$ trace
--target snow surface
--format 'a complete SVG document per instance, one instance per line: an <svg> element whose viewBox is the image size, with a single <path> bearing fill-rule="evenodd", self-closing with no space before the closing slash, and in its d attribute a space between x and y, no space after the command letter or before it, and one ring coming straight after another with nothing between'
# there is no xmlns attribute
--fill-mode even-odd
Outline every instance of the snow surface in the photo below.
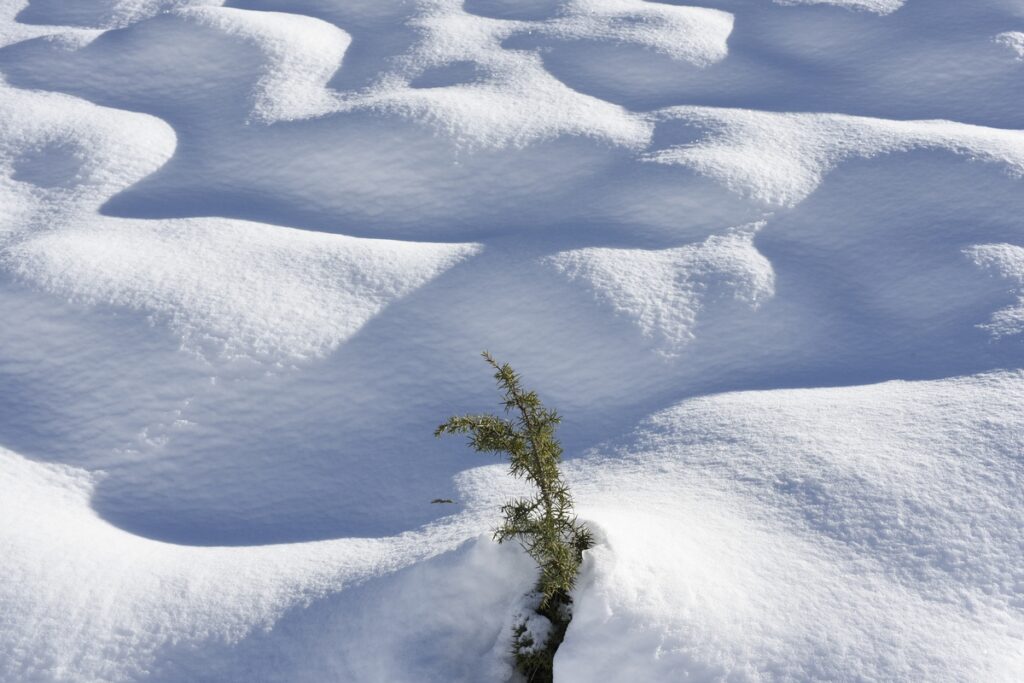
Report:
<svg viewBox="0 0 1024 683"><path fill-rule="evenodd" d="M1001 33L996 36L996 41L1013 50L1016 54L1019 60L1024 60L1024 32L1018 31L1010 31Z"/></svg>
<svg viewBox="0 0 1024 683"><path fill-rule="evenodd" d="M904 4L904 0L775 0L778 4L787 5L797 5L804 4L808 5L817 4L828 4L843 7L870 11L879 14L888 14L897 10Z"/></svg>
<svg viewBox="0 0 1024 683"><path fill-rule="evenodd" d="M499 505L517 490L500 465L430 433L448 414L491 409L497 401L480 349L510 362L562 413L567 477L598 543L586 556L570 627L555 662L556 681L797 680L1014 681L1024 680L1024 237L1024 71L1021 66L1024 7L1016 0L714 0L700 3L576 0L0 0L0 587L0 681L509 681L511 636L535 577L521 550L489 540Z"/></svg>

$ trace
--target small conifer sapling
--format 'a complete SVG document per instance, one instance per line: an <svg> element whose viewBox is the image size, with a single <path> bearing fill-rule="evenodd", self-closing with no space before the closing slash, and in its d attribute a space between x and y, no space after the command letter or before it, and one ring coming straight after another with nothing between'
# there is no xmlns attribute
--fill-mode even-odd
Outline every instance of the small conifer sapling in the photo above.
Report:
<svg viewBox="0 0 1024 683"><path fill-rule="evenodd" d="M482 355L495 371L495 378L502 393L505 411L512 419L491 414L453 416L435 430L435 437L447 434L469 434L469 446L480 452L508 454L511 476L524 479L536 488L533 496L509 500L501 509L504 519L493 535L497 542L516 539L537 564L539 571L537 590L540 600L537 612L551 621L553 630L545 647L519 642L520 630L513 649L520 669L532 681L550 680L554 651L563 638L569 619L568 608L584 550L592 546L592 533L578 521L573 509L573 499L559 471L562 449L555 436L555 427L561 421L557 413L544 407L535 392L523 389L519 375L507 364L499 364L486 350Z"/></svg>

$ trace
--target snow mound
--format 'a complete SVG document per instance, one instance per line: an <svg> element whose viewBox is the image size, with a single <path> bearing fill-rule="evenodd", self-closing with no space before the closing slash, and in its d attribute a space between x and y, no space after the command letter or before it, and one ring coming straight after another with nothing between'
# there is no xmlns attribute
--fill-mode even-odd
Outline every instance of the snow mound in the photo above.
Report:
<svg viewBox="0 0 1024 683"><path fill-rule="evenodd" d="M1024 520L1020 498L1021 378L1015 373L954 380L847 388L736 393L689 400L644 420L634 435L570 465L571 480L583 517L598 530L598 546L588 552L571 626L556 661L556 675L563 680L673 680L683 675L719 679L879 677L1011 681L1021 672L1021 569L1016 529ZM3 450L3 540L10 580L0 594L7 621L36 624L29 634L0 630L6 652L45 644L45 656L1 663L6 677L46 679L71 668L81 679L133 680L147 670L157 680L240 680L258 670L270 681L363 677L408 680L458 675L468 680L508 675L506 633L530 585L529 560L514 547L480 542L431 560L483 523L480 515L505 493L500 466L478 469L461 478L460 493L468 512L418 532L395 537L242 548L195 548L148 541L109 526L87 509L94 478L69 467L40 465ZM56 616L70 609L79 615L73 623Z"/></svg>
<svg viewBox="0 0 1024 683"><path fill-rule="evenodd" d="M698 126L708 133L700 140L652 152L647 158L658 163L683 165L715 178L736 192L748 194L769 204L792 206L811 194L835 165L850 157L866 157L918 148L944 149L974 159L1003 164L1015 175L1024 174L1024 132L994 129L944 121L893 121L829 114L783 113L689 107L676 107L657 112L657 118L663 121L682 121Z"/></svg>
<svg viewBox="0 0 1024 683"><path fill-rule="evenodd" d="M771 265L753 246L754 227L720 236L712 236L700 244L655 251L600 248L590 248L562 253L547 258L551 265L571 280L585 283L598 299L620 314L632 319L646 337L655 340L662 352L671 357L695 337L693 329L713 307L727 307L737 302L753 308L774 294L774 275Z"/></svg>
<svg viewBox="0 0 1024 683"><path fill-rule="evenodd" d="M172 128L156 117L97 106L79 99L53 93L27 92L0 84L0 196L17 201L18 196L40 192L48 194L51 201L94 208L111 195L157 170L174 154L176 137Z"/></svg>
<svg viewBox="0 0 1024 683"><path fill-rule="evenodd" d="M143 221L63 219L59 216L97 207L113 195L163 166L175 152L176 136L168 125L156 117L100 107L69 96L4 88L5 97L0 109L0 168L7 171L0 187L12 210L0 224L20 238L0 253L9 272L67 298L85 303L123 306L144 311L169 322L193 349L211 342L228 351L290 357L317 356L334 349L393 300L407 294L477 250L472 245L417 244L369 240L291 230L270 225L223 220L152 222ZM48 211L35 208L41 199L48 203Z"/></svg>
<svg viewBox="0 0 1024 683"><path fill-rule="evenodd" d="M541 29L559 38L606 40L637 45L700 66L706 66L724 59L728 53L727 40L733 29L733 15L722 11L698 7L675 6L644 2L640 0L571 0L561 8L559 16Z"/></svg>
<svg viewBox="0 0 1024 683"><path fill-rule="evenodd" d="M324 114L332 110L334 100L327 91L326 84L339 67L352 38L343 30L319 19L286 13L250 11L217 7L192 7L176 11L177 15L256 45L264 57L264 71L253 93L253 117L260 122L291 120Z"/></svg>
<svg viewBox="0 0 1024 683"><path fill-rule="evenodd" d="M547 24L497 20L464 12L460 0L428 3L429 10L414 19L413 24L420 33L420 40L399 62L399 70L384 75L366 97L353 99L352 106L380 106L430 123L463 144L488 147L521 146L536 141L568 134L598 136L616 144L642 148L649 136L649 125L617 106L572 90L552 76L536 53L504 49L502 43L520 31L545 31ZM407 85L428 70L444 68L459 63L471 63L484 75L467 83L455 83L439 87L411 88Z"/></svg>
<svg viewBox="0 0 1024 683"><path fill-rule="evenodd" d="M52 40L57 40L79 45L86 44L102 33L104 29L85 28L73 26L34 25L17 21L14 17L23 16L22 11L28 3L28 0L0 3L0 47L11 45L26 40L43 36L50 36Z"/></svg>
<svg viewBox="0 0 1024 683"><path fill-rule="evenodd" d="M530 583L529 559L513 545L498 547L483 538L463 545L483 529L480 521L467 514L425 532L381 539L342 539L320 543L239 548L201 548L160 543L128 534L98 519L88 505L98 477L72 467L37 464L0 447L0 510L7 522L0 534L7 580L1 586L0 648L4 653L38 652L37 657L0 657L0 679L11 680L95 680L219 681L258 678L268 681L323 680L411 680L424 675L435 681L454 674L468 680L496 680L510 675L509 656L502 636ZM31 631L8 627L33 622Z"/></svg>
<svg viewBox="0 0 1024 683"><path fill-rule="evenodd" d="M208 219L173 221L155 225L136 221L115 221L45 233L21 242L5 254L17 274L58 294L86 303L122 306L146 311L170 322L188 345L197 349L213 344L229 352L298 358L324 355L352 336L390 302L410 292L476 251L473 245L418 244L344 237L236 221Z"/></svg>
<svg viewBox="0 0 1024 683"><path fill-rule="evenodd" d="M759 392L715 396L686 402L646 420L613 460L605 452L579 464L576 485L584 516L598 524L605 542L591 551L570 630L555 662L558 680L746 680L849 680L874 678L1011 681L1019 677L1024 661L1018 642L1023 619L1018 529L1024 518L1020 494L1022 433L1020 375L1007 374L929 383L892 383L854 388Z"/></svg>
<svg viewBox="0 0 1024 683"><path fill-rule="evenodd" d="M398 62L398 69L384 74L366 95L348 98L348 107L380 106L430 123L463 144L487 147L519 146L563 135L596 136L618 145L635 148L644 147L650 135L649 125L642 119L614 105L567 87L548 72L538 52L507 49L505 44L523 35L556 43L575 40L612 41L639 46L704 67L726 57L726 41L732 29L732 15L722 11L699 8L665 6L633 0L574 0L559 7L556 15L542 20L506 20L464 10L461 0L438 0L425 4L426 10L410 22L420 32L420 40ZM408 88L432 72L448 73L437 86ZM469 65L469 81L448 83L452 67Z"/></svg>

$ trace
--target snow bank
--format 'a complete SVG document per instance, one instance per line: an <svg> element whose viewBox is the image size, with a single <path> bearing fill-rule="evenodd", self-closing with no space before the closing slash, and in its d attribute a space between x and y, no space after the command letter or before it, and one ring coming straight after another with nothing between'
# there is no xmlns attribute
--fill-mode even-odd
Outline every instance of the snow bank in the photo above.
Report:
<svg viewBox="0 0 1024 683"><path fill-rule="evenodd" d="M633 435L571 464L570 470L581 513L598 531L598 545L588 553L572 624L555 664L559 680L670 680L685 675L706 679L784 677L803 679L865 677L1013 680L1021 673L1021 575L1017 529L1024 519L1020 495L1020 376L1003 374L927 383L892 383L865 387L728 394L688 401L645 420ZM90 477L77 469L36 464L4 452L4 537L11 589L1 594L7 624L37 623L26 642L17 628L3 630L5 651L18 652L46 643L45 656L5 661L8 677L49 679L71 669L79 679L131 680L148 669L159 680L240 680L258 670L268 680L321 680L326 677L400 680L501 677L509 671L504 640L531 580L529 560L513 546L497 547L485 539L425 562L483 524L503 487L501 467L478 469L462 482L459 496L471 513L400 537L243 548L194 548L152 542L110 527L89 510ZM70 622L57 616L70 609L80 616Z"/></svg>
<svg viewBox="0 0 1024 683"><path fill-rule="evenodd" d="M479 532L482 523L471 516L422 532L384 539L342 539L322 543L242 548L199 548L158 543L123 532L98 519L88 504L95 477L73 468L33 463L8 450L0 450L4 527L0 537L7 580L0 587L0 646L7 655L0 662L3 680L208 681L243 680L256 675L267 681L324 680L411 680L422 675L436 681L451 675L480 680L506 677L510 671L504 639L522 594L531 587L529 561L515 546L498 547L483 538L459 545Z"/></svg>
<svg viewBox="0 0 1024 683"><path fill-rule="evenodd" d="M290 357L325 355L351 336L392 301L412 291L475 251L472 245L416 244L291 231L280 227L221 220L184 220L170 222L160 229L143 222L113 221L93 227L46 233L24 241L7 252L15 273L52 291L86 303L125 306L145 311L170 322L189 346L219 343L228 352Z"/></svg>
<svg viewBox="0 0 1024 683"><path fill-rule="evenodd" d="M591 551L573 622L557 660L558 680L740 680L787 679L1016 680L1024 665L1020 648L1022 581L1017 530L1024 521L1020 491L1022 434L1018 373L927 383L892 383L854 388L759 392L700 398L652 416L611 459L606 452L578 464L582 514L598 523L606 542Z"/></svg>
<svg viewBox="0 0 1024 683"><path fill-rule="evenodd" d="M861 119L836 115L775 113L679 107L658 112L659 118L685 121L709 131L705 139L653 152L648 158L659 163L686 165L717 179L731 188L773 204L794 205L811 194L828 171L844 159L855 156L867 157L917 148L941 148L975 159L1004 164L1016 175L1024 174L1024 133L990 129L942 121L905 122Z"/></svg>

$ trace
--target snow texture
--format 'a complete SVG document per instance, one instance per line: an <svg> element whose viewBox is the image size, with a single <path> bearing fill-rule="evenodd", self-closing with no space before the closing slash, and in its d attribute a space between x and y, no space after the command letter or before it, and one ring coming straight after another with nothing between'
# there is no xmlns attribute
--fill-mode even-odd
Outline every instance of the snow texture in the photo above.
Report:
<svg viewBox="0 0 1024 683"><path fill-rule="evenodd" d="M774 275L769 262L753 247L754 226L747 230L709 238L700 244L653 251L604 248L588 248L560 253L548 258L552 265L571 280L586 283L598 299L617 312L630 318L647 337L657 339L666 354L672 354L695 337L695 327L708 308L729 308L729 301L739 301L755 309L760 301L774 295Z"/></svg>
<svg viewBox="0 0 1024 683"><path fill-rule="evenodd" d="M1018 60L1024 61L1024 32L1018 31L1008 31L996 35L996 41L1015 52Z"/></svg>
<svg viewBox="0 0 1024 683"><path fill-rule="evenodd" d="M490 541L501 503L521 490L501 465L430 433L449 414L492 410L498 399L479 350L510 361L561 415L566 477L598 544L586 553L571 624L555 660L556 681L1024 681L1024 346L1024 100L1020 4L1009 0L715 0L698 3L609 0L0 0L0 587L0 682L512 681L512 630L528 616L535 568L518 546Z"/></svg>
<svg viewBox="0 0 1024 683"><path fill-rule="evenodd" d="M881 15L885 15L895 11L903 5L905 0L774 0L781 5L806 5L825 4L852 9L863 10L869 11Z"/></svg>

